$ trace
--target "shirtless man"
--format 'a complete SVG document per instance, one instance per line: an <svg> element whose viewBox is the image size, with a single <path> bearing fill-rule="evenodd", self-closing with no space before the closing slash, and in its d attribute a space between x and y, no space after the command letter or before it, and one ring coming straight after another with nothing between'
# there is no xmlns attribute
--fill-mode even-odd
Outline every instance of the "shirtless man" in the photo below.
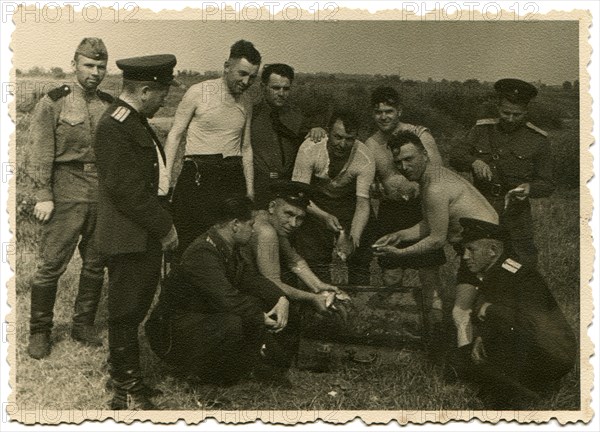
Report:
<svg viewBox="0 0 600 432"><path fill-rule="evenodd" d="M248 245L243 250L244 255L257 266L259 273L270 280L282 290L291 301L287 325L281 333L267 335L263 351L265 367L260 372L264 381L268 376L274 384L290 386L286 374L299 348L301 325L301 304L309 305L320 314L328 313L336 294L343 295L336 287L323 282L313 273L306 262L291 245L289 237L298 229L303 222L306 214L306 209L310 202L310 186L300 182L283 181L273 184L271 198L267 210L259 210L255 216L254 232ZM296 276L305 284L310 291L301 290L294 287L297 281Z"/></svg>
<svg viewBox="0 0 600 432"><path fill-rule="evenodd" d="M392 151L395 165L408 180L418 182L422 199L423 221L412 227L383 236L373 246L376 255L399 257L425 253L442 247L447 241L460 251L461 231L460 218L472 218L496 224L500 221L495 210L473 185L464 178L448 169L430 162L427 151L418 136L409 132L402 132L391 139L388 144ZM452 314L457 329L458 347L466 345L472 341L472 333L470 319L471 308L479 281L462 262L457 275L456 299ZM417 241L413 245L403 248L395 247L401 242Z"/></svg>
<svg viewBox="0 0 600 432"><path fill-rule="evenodd" d="M395 167L392 153L387 143L392 136L405 131L411 132L418 136L426 149L431 163L441 165L442 160L434 138L426 127L401 122L402 107L399 94L394 88L381 86L375 89L371 95L372 116L377 129L365 142L375 160L376 170L376 181L373 185L374 192L380 196L377 218L377 236L411 227L422 220L421 203L417 183L408 181ZM428 321L429 326L441 320L442 303L437 290L442 286L438 268L446 262L443 247L423 254L407 256L400 258L382 257L377 261L382 270L382 279L386 286L402 283L405 269L414 269L418 271L420 282L423 288ZM403 247L411 244L402 244Z"/></svg>

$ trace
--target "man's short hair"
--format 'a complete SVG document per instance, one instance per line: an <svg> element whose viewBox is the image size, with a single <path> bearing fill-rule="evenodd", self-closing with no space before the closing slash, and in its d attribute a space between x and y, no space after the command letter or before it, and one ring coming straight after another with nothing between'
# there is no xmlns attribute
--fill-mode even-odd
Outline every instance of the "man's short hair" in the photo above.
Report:
<svg viewBox="0 0 600 432"><path fill-rule="evenodd" d="M269 80L271 74L276 74L289 79L291 83L294 78L294 70L290 65L279 63L274 64L269 64L264 66L261 76L261 80L263 84L267 84Z"/></svg>
<svg viewBox="0 0 600 432"><path fill-rule="evenodd" d="M244 58L254 65L259 65L262 59L260 54L258 50L254 47L253 43L242 39L234 43L231 47L229 57L231 59L239 59Z"/></svg>
<svg viewBox="0 0 600 432"><path fill-rule="evenodd" d="M168 84L152 81L140 81L127 79L123 79L123 91L130 93L136 93L138 89L146 86L153 90L158 90L170 87Z"/></svg>
<svg viewBox="0 0 600 432"><path fill-rule="evenodd" d="M393 151L399 150L403 146L407 144L412 143L415 147L421 151L425 151L426 150L422 142L419 137L415 134L411 132L407 131L403 131L391 137L388 142L388 147Z"/></svg>
<svg viewBox="0 0 600 432"><path fill-rule="evenodd" d="M250 220L252 217L252 212L254 208L253 203L249 198L243 195L236 195L222 200L218 205L216 224L223 224L231 221L237 219L242 222Z"/></svg>
<svg viewBox="0 0 600 432"><path fill-rule="evenodd" d="M386 86L380 86L373 91L371 95L371 106L374 107L382 103L395 107L399 107L401 102L399 94L394 88Z"/></svg>
<svg viewBox="0 0 600 432"><path fill-rule="evenodd" d="M336 121L340 120L343 124L346 132L357 132L360 127L360 121L356 114L352 111L347 109L335 109L330 117L329 121L327 125L329 131L331 131Z"/></svg>

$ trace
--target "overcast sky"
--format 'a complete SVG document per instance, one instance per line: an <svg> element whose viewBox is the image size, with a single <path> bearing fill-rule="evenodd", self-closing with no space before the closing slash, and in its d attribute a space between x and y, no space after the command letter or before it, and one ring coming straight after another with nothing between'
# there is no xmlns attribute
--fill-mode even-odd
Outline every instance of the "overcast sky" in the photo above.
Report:
<svg viewBox="0 0 600 432"><path fill-rule="evenodd" d="M403 78L425 80L430 77L434 79L463 80L471 78L490 81L509 76L552 84L578 79L578 26L576 21L500 22L409 22L389 21L297 22L264 22L172 21L141 20L137 23L102 21L93 24L81 22L36 23L31 20L18 23L13 38L14 66L25 71L34 66L68 68L75 48L83 36L96 36L104 39L109 51L109 72L118 72L114 63L117 58L160 53L174 53L179 60L176 69L221 70L230 46L237 39L244 38L253 41L263 56L263 62L287 62L301 72L326 72L398 74Z"/></svg>

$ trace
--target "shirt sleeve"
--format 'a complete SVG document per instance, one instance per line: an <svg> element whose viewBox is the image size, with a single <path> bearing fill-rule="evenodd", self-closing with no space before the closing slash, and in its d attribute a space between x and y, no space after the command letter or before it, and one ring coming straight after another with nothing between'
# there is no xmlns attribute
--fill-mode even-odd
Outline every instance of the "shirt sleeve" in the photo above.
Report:
<svg viewBox="0 0 600 432"><path fill-rule="evenodd" d="M541 148L536 157L534 164L534 177L530 184L530 194L531 198L538 198L547 197L551 195L555 188L555 184L553 179L552 160L549 141L545 138L540 148Z"/></svg>
<svg viewBox="0 0 600 432"><path fill-rule="evenodd" d="M301 146L298 152L296 159L292 176L292 180L308 184L312 183L311 182L313 170L313 157L311 157L311 153L310 149L313 147L306 140Z"/></svg>
<svg viewBox="0 0 600 432"><path fill-rule="evenodd" d="M54 104L48 96L44 96L38 103L35 108L31 120L31 124L29 133L31 150L31 170L29 173L33 180L36 202L53 201L52 180L52 176L56 145L55 140L56 117L55 113Z"/></svg>
<svg viewBox="0 0 600 432"><path fill-rule="evenodd" d="M369 199L370 195L370 187L374 180L376 168L374 159L368 155L365 151L368 148L363 144L359 150L359 154L356 160L357 179L356 184L356 196Z"/></svg>

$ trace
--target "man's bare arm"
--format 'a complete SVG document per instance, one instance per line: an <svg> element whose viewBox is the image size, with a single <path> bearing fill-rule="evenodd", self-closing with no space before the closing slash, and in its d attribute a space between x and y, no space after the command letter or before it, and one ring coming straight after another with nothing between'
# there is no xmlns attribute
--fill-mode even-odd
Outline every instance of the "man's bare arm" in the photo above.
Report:
<svg viewBox="0 0 600 432"><path fill-rule="evenodd" d="M369 218L370 208L370 203L368 198L362 197L357 197L356 205L354 214L350 230L350 234L352 237L355 249L359 246L361 237Z"/></svg>
<svg viewBox="0 0 600 432"><path fill-rule="evenodd" d="M250 105L248 109L249 111L247 115L241 145L241 149L243 168L243 172L246 183L247 196L253 199L254 195L254 175L253 154L253 150L251 144L251 135L250 130L252 111L252 106Z"/></svg>
<svg viewBox="0 0 600 432"><path fill-rule="evenodd" d="M173 124L166 140L164 148L166 159L166 170L171 180L172 171L175 164L175 159L184 134L195 113L197 104L202 97L202 89L201 85L194 85L185 94L176 111Z"/></svg>

